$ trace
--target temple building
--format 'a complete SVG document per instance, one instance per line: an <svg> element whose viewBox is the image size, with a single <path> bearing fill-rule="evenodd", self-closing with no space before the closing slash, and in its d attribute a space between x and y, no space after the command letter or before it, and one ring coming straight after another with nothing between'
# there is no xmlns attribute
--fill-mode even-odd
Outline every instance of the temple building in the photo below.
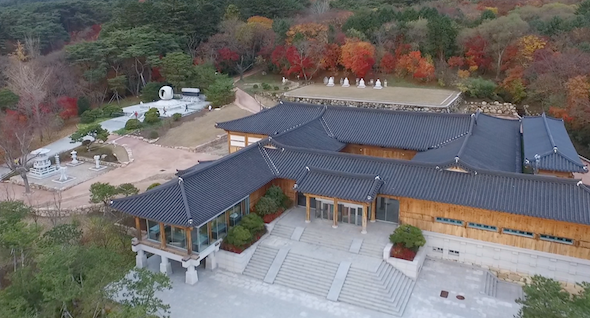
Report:
<svg viewBox="0 0 590 318"><path fill-rule="evenodd" d="M135 217L138 234L134 243L138 266L144 265L146 252L162 256L161 271L169 271L169 258L181 262L187 270L187 282L197 282L196 267L204 260L210 268L215 268L215 253L228 230L247 214L270 186L277 185L298 205L306 208L306 221L318 218L329 220L332 226L325 231L338 231L338 224L356 224L361 232L371 231L372 221L414 225L429 233L430 255L470 263L541 274L552 270L558 280L564 275L575 276L590 269L590 187L573 178L573 173L587 173L568 136L562 121L544 116L515 119L498 118L480 113L462 114L411 112L289 103L285 102L256 114L216 125L228 133L229 155L215 161L203 162L179 172L176 179L139 195L113 200L112 207ZM535 262L524 260L523 256L535 258ZM555 265L542 265L545 259Z"/></svg>

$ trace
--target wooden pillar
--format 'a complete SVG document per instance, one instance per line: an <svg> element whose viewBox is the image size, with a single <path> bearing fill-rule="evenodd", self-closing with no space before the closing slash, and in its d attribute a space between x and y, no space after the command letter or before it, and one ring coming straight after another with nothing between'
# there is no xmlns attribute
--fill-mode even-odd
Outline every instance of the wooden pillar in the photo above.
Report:
<svg viewBox="0 0 590 318"><path fill-rule="evenodd" d="M305 221L306 223L310 223L310 197L309 195L305 195L306 199L306 217Z"/></svg>
<svg viewBox="0 0 590 318"><path fill-rule="evenodd" d="M333 228L337 228L338 226L338 202L336 198L334 198L333 216Z"/></svg>
<svg viewBox="0 0 590 318"><path fill-rule="evenodd" d="M362 234L366 234L368 232L366 231L367 225L367 214L368 206L367 204L363 204L362 222Z"/></svg>
<svg viewBox="0 0 590 318"><path fill-rule="evenodd" d="M371 222L375 222L376 220L376 199L372 202L371 207Z"/></svg>
<svg viewBox="0 0 590 318"><path fill-rule="evenodd" d="M209 244L212 244L213 240L212 236L211 221L207 223L207 227L209 242Z"/></svg>
<svg viewBox="0 0 590 318"><path fill-rule="evenodd" d="M140 219L139 217L135 217L136 236L136 237L140 242L142 238Z"/></svg>
<svg viewBox="0 0 590 318"><path fill-rule="evenodd" d="M187 246L187 251L188 255L191 255L192 253L192 228L186 228L185 230Z"/></svg>
<svg viewBox="0 0 590 318"><path fill-rule="evenodd" d="M166 247L166 237L164 223L159 223L160 227L160 245L162 249L165 249Z"/></svg>
<svg viewBox="0 0 590 318"><path fill-rule="evenodd" d="M231 148L231 135L229 131L227 131L228 145L228 153L232 153Z"/></svg>

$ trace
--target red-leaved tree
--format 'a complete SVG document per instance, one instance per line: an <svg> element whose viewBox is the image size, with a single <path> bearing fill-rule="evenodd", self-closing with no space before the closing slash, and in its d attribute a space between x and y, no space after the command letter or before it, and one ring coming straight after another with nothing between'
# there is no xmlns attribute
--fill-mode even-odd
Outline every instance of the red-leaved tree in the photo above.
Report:
<svg viewBox="0 0 590 318"><path fill-rule="evenodd" d="M61 111L59 114L60 117L65 120L74 117L78 115L77 100L77 98L65 96L63 96L57 99L57 103L60 107Z"/></svg>
<svg viewBox="0 0 590 318"><path fill-rule="evenodd" d="M356 74L356 77L363 78L370 69L371 69L375 62L374 58L375 50L374 46L368 42L353 40L348 40L341 48L341 61L343 66Z"/></svg>
<svg viewBox="0 0 590 318"><path fill-rule="evenodd" d="M396 59L394 55L389 52L385 52L380 62L380 68L383 73L391 74L395 71L396 63Z"/></svg>

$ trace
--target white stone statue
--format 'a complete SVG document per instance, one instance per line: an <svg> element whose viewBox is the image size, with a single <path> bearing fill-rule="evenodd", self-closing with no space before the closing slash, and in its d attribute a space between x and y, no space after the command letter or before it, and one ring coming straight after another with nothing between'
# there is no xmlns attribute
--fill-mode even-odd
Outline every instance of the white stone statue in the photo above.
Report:
<svg viewBox="0 0 590 318"><path fill-rule="evenodd" d="M55 160L55 164L58 169L59 169L60 165L60 161L59 154L57 154L54 156Z"/></svg>
<svg viewBox="0 0 590 318"><path fill-rule="evenodd" d="M327 84L328 87L333 87L334 85L334 77L330 77Z"/></svg>
<svg viewBox="0 0 590 318"><path fill-rule="evenodd" d="M365 87L365 82L363 78L361 78L359 82L358 88L365 88L366 86Z"/></svg>
<svg viewBox="0 0 590 318"><path fill-rule="evenodd" d="M96 169L100 169L101 168L100 163L100 156L98 155L96 155L93 157L95 161L95 167Z"/></svg>
<svg viewBox="0 0 590 318"><path fill-rule="evenodd" d="M383 86L386 87L387 87L387 80L385 79L383 83Z"/></svg>
<svg viewBox="0 0 590 318"><path fill-rule="evenodd" d="M349 81L348 78L345 78L343 82L342 87L350 87Z"/></svg>
<svg viewBox="0 0 590 318"><path fill-rule="evenodd" d="M358 86L359 84L359 78L356 78L356 80L355 85Z"/></svg>
<svg viewBox="0 0 590 318"><path fill-rule="evenodd" d="M67 167L60 167L59 170L60 174L59 181L63 182L68 181L68 177L66 173L67 171Z"/></svg>
<svg viewBox="0 0 590 318"><path fill-rule="evenodd" d="M375 83L374 89L381 89L383 88L381 84L381 82L378 78L377 81Z"/></svg>
<svg viewBox="0 0 590 318"><path fill-rule="evenodd" d="M71 153L71 157L72 159L71 163L73 164L77 164L78 162L77 157L77 153L74 149Z"/></svg>
<svg viewBox="0 0 590 318"><path fill-rule="evenodd" d="M159 95L160 99L165 100L169 100L173 99L173 91L172 87L168 86L162 86L159 91Z"/></svg>
<svg viewBox="0 0 590 318"><path fill-rule="evenodd" d="M343 86L343 80L344 82L343 78L340 78L340 82L339 80L341 86L342 84Z"/></svg>
<svg viewBox="0 0 590 318"><path fill-rule="evenodd" d="M375 80L371 79L370 78L369 85L373 86L374 85L374 81Z"/></svg>
<svg viewBox="0 0 590 318"><path fill-rule="evenodd" d="M284 77L282 77L282 84L285 85L287 81L288 80Z"/></svg>
<svg viewBox="0 0 590 318"><path fill-rule="evenodd" d="M328 77L324 77L323 82L326 86L327 85L329 81Z"/></svg>

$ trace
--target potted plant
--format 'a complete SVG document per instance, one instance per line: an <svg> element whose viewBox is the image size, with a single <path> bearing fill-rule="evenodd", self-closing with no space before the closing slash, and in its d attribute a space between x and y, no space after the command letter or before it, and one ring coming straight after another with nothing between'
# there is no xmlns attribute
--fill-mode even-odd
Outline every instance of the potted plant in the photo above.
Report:
<svg viewBox="0 0 590 318"><path fill-rule="evenodd" d="M393 245L390 251L390 256L396 258L412 261L416 255L420 247L424 246L426 242L421 230L414 226L407 224L403 224L397 228L390 236L390 241Z"/></svg>

